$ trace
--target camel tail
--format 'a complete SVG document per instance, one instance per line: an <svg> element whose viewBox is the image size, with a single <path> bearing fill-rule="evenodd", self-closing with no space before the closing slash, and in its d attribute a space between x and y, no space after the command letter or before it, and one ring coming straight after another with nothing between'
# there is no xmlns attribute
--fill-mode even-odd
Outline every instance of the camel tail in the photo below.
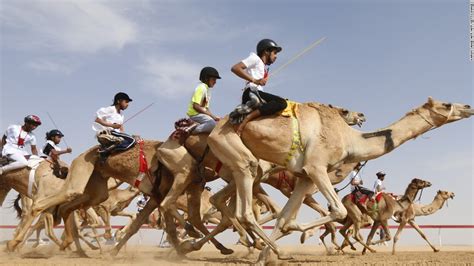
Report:
<svg viewBox="0 0 474 266"><path fill-rule="evenodd" d="M17 213L17 219L20 219L22 214L22 209L19 203L20 199L21 201L21 196L19 193L18 195L14 201L13 200L13 205L10 207L13 207Z"/></svg>

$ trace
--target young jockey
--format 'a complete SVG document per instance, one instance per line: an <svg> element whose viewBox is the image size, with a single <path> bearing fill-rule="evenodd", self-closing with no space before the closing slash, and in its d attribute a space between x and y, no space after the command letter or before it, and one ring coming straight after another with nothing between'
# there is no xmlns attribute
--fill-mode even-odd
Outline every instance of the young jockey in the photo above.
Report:
<svg viewBox="0 0 474 266"><path fill-rule="evenodd" d="M102 160L104 161L113 150L121 151L126 150L135 144L135 139L131 136L124 133L124 129L123 125L124 121L124 116L121 112L127 109L129 104L132 100L126 93L120 92L114 96L113 104L111 106L100 108L96 113L95 122L92 127L98 135L107 131L113 136L121 138L123 140L117 145L112 145L110 149L109 148L98 150Z"/></svg>
<svg viewBox="0 0 474 266"><path fill-rule="evenodd" d="M72 150L69 146L66 150L63 150L58 146L63 136L62 132L57 129L54 129L46 133L46 143L42 150L44 155L45 155L50 159L54 161L58 161L59 157L59 155L72 152Z"/></svg>
<svg viewBox="0 0 474 266"><path fill-rule="evenodd" d="M209 109L210 96L210 89L214 87L216 83L217 79L221 79L218 72L215 68L211 67L205 67L201 70L199 78L201 82L196 88L189 104L187 114L190 118L190 119L199 124L195 127L193 132L194 134L203 133L210 133L215 126L217 122L220 118L211 113Z"/></svg>
<svg viewBox="0 0 474 266"><path fill-rule="evenodd" d="M27 166L27 157L31 155L38 155L38 152L36 146L36 138L32 131L41 125L41 121L39 117L35 115L29 115L24 118L24 125L10 125L7 129L5 133L2 138L2 143L3 147L2 151L2 155L7 157L15 161L5 166L0 167L0 175L7 172L25 167ZM29 144L31 149L31 154L29 154L25 149L25 145Z"/></svg>
<svg viewBox="0 0 474 266"><path fill-rule="evenodd" d="M240 135L246 124L250 121L260 116L272 115L286 108L287 104L284 98L264 92L262 86L265 86L268 79L268 69L264 67L271 65L277 58L277 54L283 49L272 40L268 39L262 39L257 45L257 54L251 53L249 57L234 65L231 70L235 74L246 81L245 89L242 98L242 103L245 104L250 98L249 94L254 93L264 100L265 102L245 117L236 130L237 134Z"/></svg>

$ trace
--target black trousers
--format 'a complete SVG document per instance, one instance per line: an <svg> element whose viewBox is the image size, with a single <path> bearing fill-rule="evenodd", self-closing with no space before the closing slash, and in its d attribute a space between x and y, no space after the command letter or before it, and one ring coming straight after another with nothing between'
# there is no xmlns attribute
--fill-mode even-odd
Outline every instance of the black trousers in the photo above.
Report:
<svg viewBox="0 0 474 266"><path fill-rule="evenodd" d="M116 130L112 130L111 133L111 134L115 136L122 137L123 139L123 141L116 146L114 150L119 151L123 151L128 149L135 144L135 139L131 136L125 133L114 131Z"/></svg>
<svg viewBox="0 0 474 266"><path fill-rule="evenodd" d="M363 194L367 195L368 197L372 197L373 194L374 196L374 192L368 189L361 186L355 186L355 188L353 192L355 194L357 192L361 192Z"/></svg>
<svg viewBox="0 0 474 266"><path fill-rule="evenodd" d="M261 91L258 92L261 98L267 102L263 103L258 109L260 112L262 116L264 116L271 115L283 110L287 107L287 103L286 100L278 96L268 93ZM242 96L242 103L244 104L251 99L249 95L251 92L249 88L247 88L244 92Z"/></svg>

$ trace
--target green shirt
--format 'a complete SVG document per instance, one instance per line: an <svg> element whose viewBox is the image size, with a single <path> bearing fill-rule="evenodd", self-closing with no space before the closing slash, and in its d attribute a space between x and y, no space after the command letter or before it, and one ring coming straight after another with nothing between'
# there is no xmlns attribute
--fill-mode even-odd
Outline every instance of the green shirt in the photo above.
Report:
<svg viewBox="0 0 474 266"><path fill-rule="evenodd" d="M199 114L199 112L194 109L193 104L196 103L203 107L207 109L209 105L210 96L209 93L209 89L208 85L204 83L200 83L196 88L193 95L188 107L187 115L189 116L193 116Z"/></svg>

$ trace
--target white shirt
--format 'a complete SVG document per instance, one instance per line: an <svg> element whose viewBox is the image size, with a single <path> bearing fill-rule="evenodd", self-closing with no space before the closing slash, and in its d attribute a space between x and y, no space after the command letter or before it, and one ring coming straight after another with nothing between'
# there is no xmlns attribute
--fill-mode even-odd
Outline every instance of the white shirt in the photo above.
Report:
<svg viewBox="0 0 474 266"><path fill-rule="evenodd" d="M358 174L356 170L353 170L349 175L351 181L351 192L353 192L356 186L354 185L352 185L352 182L355 181L355 183L360 185L361 180L360 173L360 171Z"/></svg>
<svg viewBox="0 0 474 266"><path fill-rule="evenodd" d="M56 150L54 151L61 151L61 148L56 145L53 141L49 140L48 139L42 150L43 154L47 156L49 159L50 157L51 150L52 149ZM46 147L49 145L52 148L47 150L49 150L49 152L47 154L44 152Z"/></svg>
<svg viewBox="0 0 474 266"><path fill-rule="evenodd" d="M383 186L382 180L378 179L377 179L374 184L373 191L376 193L380 191L377 191L377 187L380 186L381 188L380 192L381 190L382 192L385 188Z"/></svg>
<svg viewBox="0 0 474 266"><path fill-rule="evenodd" d="M246 70L249 75L256 80L258 80L264 78L265 72L265 67L264 63L258 55L254 53L251 53L246 59L242 60L242 63L246 66ZM263 87L259 85L250 82L246 82L246 88L257 89L261 91L263 91Z"/></svg>
<svg viewBox="0 0 474 266"><path fill-rule="evenodd" d="M114 107L116 106L107 106L109 107L104 107L99 109L96 113L96 117L105 121L105 122L115 124L113 123L122 125L124 121L124 117L122 114L118 113L116 108ZM103 131L103 130L107 129L114 130L119 132L121 130L117 129L113 129L112 127L106 127L102 125L95 122L94 122L92 126L92 129L97 132Z"/></svg>
<svg viewBox="0 0 474 266"><path fill-rule="evenodd" d="M18 125L10 125L7 129L5 133L6 139L6 143L3 148L1 153L4 155L12 154L20 152L24 155L29 155L30 153L26 151L25 146L28 145L36 145L36 139L35 135L31 132L27 132L22 129L22 126ZM24 144L20 146L18 144L19 137L20 138L24 139Z"/></svg>

